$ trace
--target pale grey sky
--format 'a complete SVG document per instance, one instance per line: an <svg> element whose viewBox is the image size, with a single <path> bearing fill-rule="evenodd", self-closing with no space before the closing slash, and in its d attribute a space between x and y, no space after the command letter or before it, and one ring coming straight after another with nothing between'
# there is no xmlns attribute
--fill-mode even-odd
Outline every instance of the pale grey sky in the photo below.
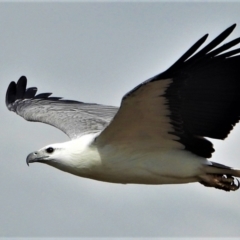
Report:
<svg viewBox="0 0 240 240"><path fill-rule="evenodd" d="M28 77L28 86L37 86L40 92L53 92L55 96L60 96L71 99L119 106L122 96L139 83L166 69L197 40L206 33L210 34L208 41L234 23L239 24L229 39L240 37L240 3L0 3L0 77L1 81L0 90L2 101L0 105L1 131L0 191L0 236L6 237L150 237L240 237L240 191L229 193L214 189L206 188L199 184L153 186L137 185L118 185L80 178L41 164L33 164L28 168L25 159L29 153L50 143L67 141L67 137L57 129L40 123L31 123L8 111L4 101L6 90L10 81L16 81L22 74ZM211 160L240 168L239 154L240 124L234 130L225 142L214 141L216 152Z"/></svg>

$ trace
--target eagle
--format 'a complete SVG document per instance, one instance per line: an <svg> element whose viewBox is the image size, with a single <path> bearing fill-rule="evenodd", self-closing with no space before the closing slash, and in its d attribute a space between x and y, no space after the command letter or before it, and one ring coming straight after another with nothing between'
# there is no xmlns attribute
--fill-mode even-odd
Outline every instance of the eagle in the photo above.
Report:
<svg viewBox="0 0 240 240"><path fill-rule="evenodd" d="M26 88L28 79L22 75L17 82L11 82L6 93L6 105L9 110L14 112L28 121L40 122L54 126L62 131L71 139L67 142L51 144L29 154L26 160L27 164L38 162L46 164L74 175L106 182L125 184L174 184L198 182L207 187L212 187L227 191L234 191L239 189L240 170L208 160L214 151L213 144L207 139L225 139L233 128L240 118L240 54L240 48L229 50L240 42L240 37L221 45L236 27L236 23L224 31L208 44L199 50L209 35L204 35L191 47L171 66L163 72L141 83L123 96L120 107L109 106L64 99L60 97L53 97L50 92L37 94L37 87Z"/></svg>

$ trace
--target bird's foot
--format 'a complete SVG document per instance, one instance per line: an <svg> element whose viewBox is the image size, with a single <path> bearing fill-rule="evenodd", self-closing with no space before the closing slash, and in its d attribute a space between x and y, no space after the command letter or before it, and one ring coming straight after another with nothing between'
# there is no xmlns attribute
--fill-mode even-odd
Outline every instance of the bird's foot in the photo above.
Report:
<svg viewBox="0 0 240 240"><path fill-rule="evenodd" d="M238 179L230 175L212 174L206 174L208 175L201 176L201 181L198 181L205 186L210 187L215 187L215 188L227 191L235 191L239 189L240 185L240 183Z"/></svg>

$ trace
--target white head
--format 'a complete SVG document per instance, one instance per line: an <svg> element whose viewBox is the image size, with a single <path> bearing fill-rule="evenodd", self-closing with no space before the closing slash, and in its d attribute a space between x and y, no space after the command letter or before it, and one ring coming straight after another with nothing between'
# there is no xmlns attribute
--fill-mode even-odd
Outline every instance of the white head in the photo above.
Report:
<svg viewBox="0 0 240 240"><path fill-rule="evenodd" d="M62 143L51 144L44 147L37 151L33 152L28 155L26 160L27 164L37 162L44 163L57 168L63 171L69 172L73 174L80 175L86 171L91 167L93 158L93 146L92 144L94 139L92 135L91 137L87 135L80 138L70 141Z"/></svg>
<svg viewBox="0 0 240 240"><path fill-rule="evenodd" d="M33 152L28 155L26 160L27 164L36 162L43 163L59 168L62 166L66 166L70 163L72 158L72 154L69 148L69 146L68 142L64 143L58 143L49 145L44 147L37 151Z"/></svg>

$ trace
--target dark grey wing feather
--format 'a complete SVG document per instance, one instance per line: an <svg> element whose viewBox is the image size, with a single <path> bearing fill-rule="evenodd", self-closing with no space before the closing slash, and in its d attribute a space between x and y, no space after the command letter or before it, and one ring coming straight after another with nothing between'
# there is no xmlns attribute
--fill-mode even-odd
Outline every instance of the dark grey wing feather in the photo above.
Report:
<svg viewBox="0 0 240 240"><path fill-rule="evenodd" d="M37 88L35 87L30 88L26 89L26 91L24 97L26 99L33 98L35 95L37 91Z"/></svg>
<svg viewBox="0 0 240 240"><path fill-rule="evenodd" d="M22 76L17 83L11 81L6 94L6 105L9 110L15 112L28 121L41 122L51 125L61 130L65 133L72 139L74 139L89 133L96 133L102 131L110 122L118 110L118 108L114 107L68 100L64 100L58 97L50 97L51 93L44 93L36 95L37 88L30 88L26 89L26 85L27 81L26 77Z"/></svg>
<svg viewBox="0 0 240 240"><path fill-rule="evenodd" d="M35 99L44 99L49 97L52 93L42 93L37 95L36 94Z"/></svg>

